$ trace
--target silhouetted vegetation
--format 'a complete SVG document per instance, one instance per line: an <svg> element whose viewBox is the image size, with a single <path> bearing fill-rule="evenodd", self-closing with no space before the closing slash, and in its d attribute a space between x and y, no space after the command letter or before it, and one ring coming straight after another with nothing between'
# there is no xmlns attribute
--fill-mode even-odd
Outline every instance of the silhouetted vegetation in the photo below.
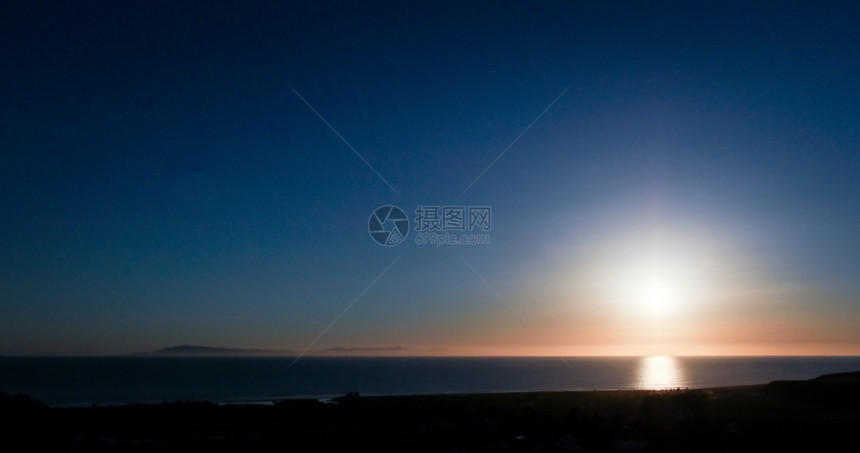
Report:
<svg viewBox="0 0 860 453"><path fill-rule="evenodd" d="M0 420L3 420L1 429L3 450L11 452L10 445L25 445L27 449L36 448L58 448L68 443L70 433L63 424L59 414L44 404L36 401L25 395L8 395L0 392Z"/></svg>
<svg viewBox="0 0 860 453"><path fill-rule="evenodd" d="M304 400L277 401L274 405L220 405L197 401L113 407L51 408L25 397L0 395L0 407L6 420L13 420L10 435L31 445L46 445L72 451L93 450L227 447L285 449L291 451L315 451L323 448L347 450L366 446L375 451L701 451L712 452L761 451L856 451L860 446L855 427L860 426L860 380L842 377L798 382L774 382L767 385L699 390L562 392L378 397L360 396L356 391L330 401Z"/></svg>

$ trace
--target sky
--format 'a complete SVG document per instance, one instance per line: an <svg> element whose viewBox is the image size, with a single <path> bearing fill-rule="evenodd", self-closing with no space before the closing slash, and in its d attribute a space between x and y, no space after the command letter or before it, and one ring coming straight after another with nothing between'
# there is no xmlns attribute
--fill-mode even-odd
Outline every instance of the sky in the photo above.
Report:
<svg viewBox="0 0 860 453"><path fill-rule="evenodd" d="M0 355L114 355L185 344L287 351L294 354L505 355L860 355L860 64L860 6L855 2L545 2L3 2L0 16ZM385 215L397 206L406 222Z"/></svg>

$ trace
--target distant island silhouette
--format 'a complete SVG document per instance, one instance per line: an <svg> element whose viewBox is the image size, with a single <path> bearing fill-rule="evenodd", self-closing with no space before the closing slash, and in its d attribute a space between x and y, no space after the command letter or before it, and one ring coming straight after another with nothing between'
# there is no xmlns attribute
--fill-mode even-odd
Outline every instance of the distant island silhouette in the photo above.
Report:
<svg viewBox="0 0 860 453"><path fill-rule="evenodd" d="M295 356L298 352L286 349L280 350L217 347L198 345L179 345L162 348L154 351L140 352L130 354L136 356ZM333 347L311 351L311 355L319 354L323 355L340 354L354 354L395 353L409 350L401 346L383 346L381 347Z"/></svg>
<svg viewBox="0 0 860 453"><path fill-rule="evenodd" d="M218 347L194 345L179 345L164 348L153 351L137 353L131 354L137 356L242 356L246 355L251 356L288 356L295 355L295 351L285 350L251 349Z"/></svg>

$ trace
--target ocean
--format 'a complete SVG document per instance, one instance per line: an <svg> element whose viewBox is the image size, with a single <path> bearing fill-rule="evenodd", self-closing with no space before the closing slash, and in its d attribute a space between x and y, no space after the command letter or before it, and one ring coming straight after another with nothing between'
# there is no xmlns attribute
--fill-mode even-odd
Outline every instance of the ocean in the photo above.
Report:
<svg viewBox="0 0 860 453"><path fill-rule="evenodd" d="M329 398L356 391L363 395L383 395L637 389L699 388L767 383L774 380L803 380L830 373L860 370L860 357L740 357L536 358L334 358L306 357L291 365L293 358L253 357L2 357L0 361L0 391L9 394L23 393L52 406L102 405L190 400L203 400L222 403L265 403L287 398Z"/></svg>

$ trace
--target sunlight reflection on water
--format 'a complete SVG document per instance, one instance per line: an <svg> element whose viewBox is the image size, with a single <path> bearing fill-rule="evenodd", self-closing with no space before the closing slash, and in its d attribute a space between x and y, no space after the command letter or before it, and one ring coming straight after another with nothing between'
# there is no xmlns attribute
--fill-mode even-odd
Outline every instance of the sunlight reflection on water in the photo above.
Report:
<svg viewBox="0 0 860 453"><path fill-rule="evenodd" d="M655 390L677 388L682 388L687 386L687 380L685 376L684 371L678 360L673 357L667 356L652 356L641 358L639 363L636 388L643 389Z"/></svg>

